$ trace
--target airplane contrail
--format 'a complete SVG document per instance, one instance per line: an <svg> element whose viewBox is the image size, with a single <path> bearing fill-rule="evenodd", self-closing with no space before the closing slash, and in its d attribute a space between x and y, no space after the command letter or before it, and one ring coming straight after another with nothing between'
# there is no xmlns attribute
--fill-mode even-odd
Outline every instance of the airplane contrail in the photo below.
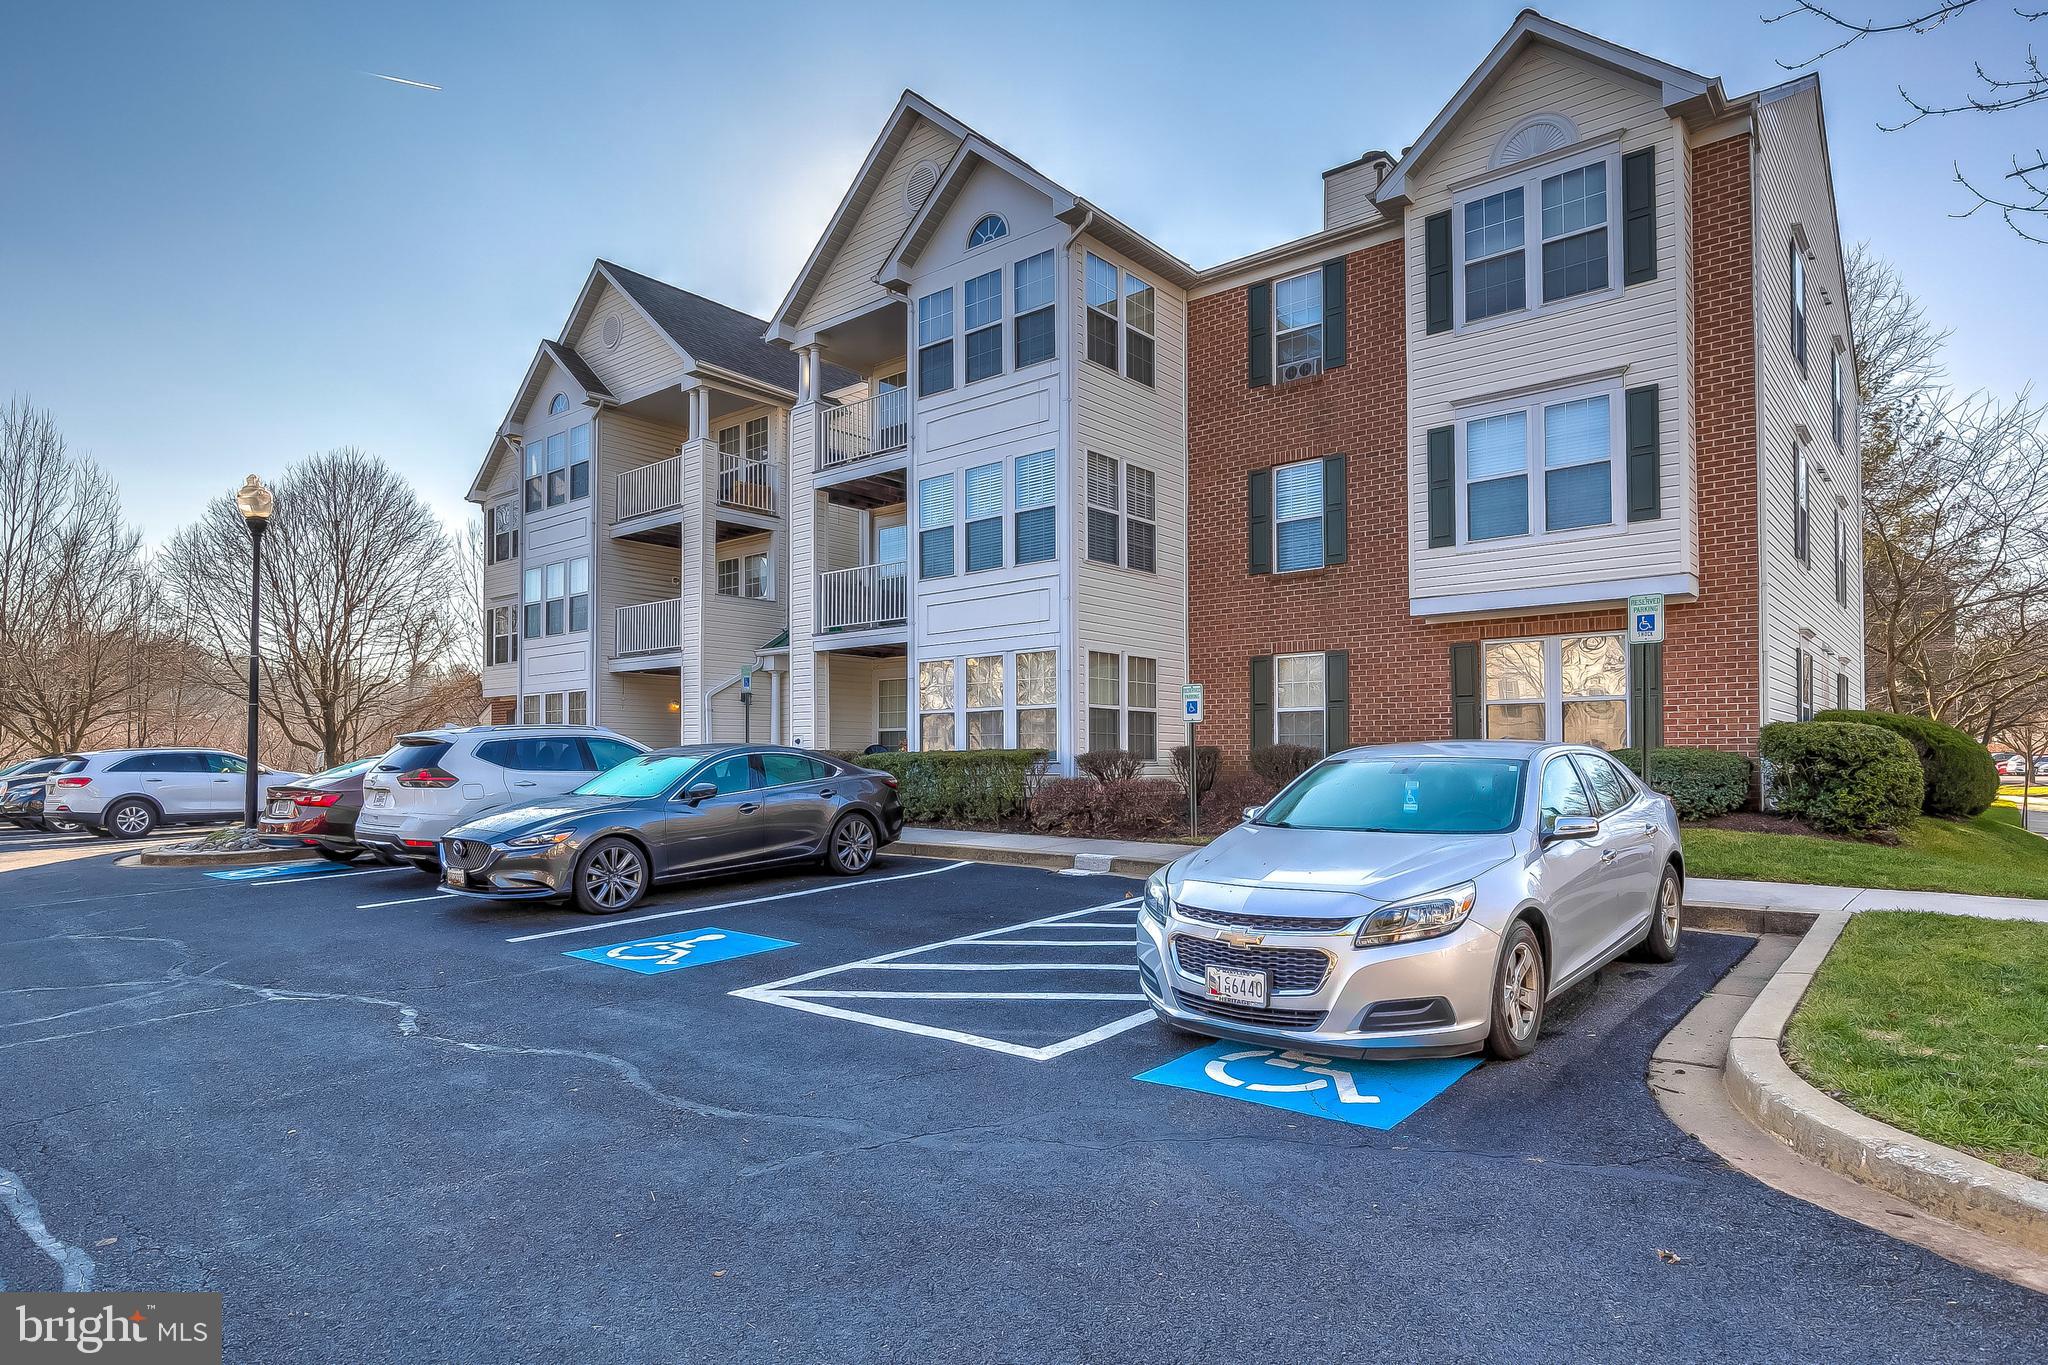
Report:
<svg viewBox="0 0 2048 1365"><path fill-rule="evenodd" d="M375 78L397 84L434 91L440 91L444 88L438 85L395 76L382 73L365 72Z"/></svg>

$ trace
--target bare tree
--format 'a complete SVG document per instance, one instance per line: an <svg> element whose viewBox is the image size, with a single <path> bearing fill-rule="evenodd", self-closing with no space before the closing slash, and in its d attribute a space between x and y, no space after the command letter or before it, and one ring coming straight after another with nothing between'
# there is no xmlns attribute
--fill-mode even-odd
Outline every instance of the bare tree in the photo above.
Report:
<svg viewBox="0 0 2048 1365"><path fill-rule="evenodd" d="M1911 92L1903 83L1897 89L1906 113L1898 122L1877 126L1892 133L1932 118L1960 115L1997 115L2048 102L2048 74L2030 44L2022 57L2004 59L2005 64L1996 71L1980 60L1973 64L1975 89L1951 98L1929 100ZM1820 24L1830 39L1824 47L1800 61L1778 63L1787 70L1801 70L1866 40L1924 36L1949 24L1977 5L1978 0L1915 0L1890 17L1860 17L1807 0L1798 0L1787 10L1762 17L1766 25L1801 18ZM1966 173L1960 162L1953 163L1952 178L1975 201L1954 216L1966 217L1986 209L1999 215L2014 233L2031 242L2048 246L2048 158L2039 146L2010 156L2010 169L2000 170L1995 181L1984 172ZM2029 25L2048 18L2048 9L2011 8L2011 14Z"/></svg>
<svg viewBox="0 0 2048 1365"><path fill-rule="evenodd" d="M260 665L262 712L290 743L331 763L383 746L399 717L417 704L420 690L460 650L470 649L477 624L464 588L459 546L408 482L382 460L352 447L313 456L289 469L276 483L276 512L264 541ZM165 546L160 557L164 586L184 631L211 659L223 690L242 696L247 662L249 535L230 495L222 495Z"/></svg>

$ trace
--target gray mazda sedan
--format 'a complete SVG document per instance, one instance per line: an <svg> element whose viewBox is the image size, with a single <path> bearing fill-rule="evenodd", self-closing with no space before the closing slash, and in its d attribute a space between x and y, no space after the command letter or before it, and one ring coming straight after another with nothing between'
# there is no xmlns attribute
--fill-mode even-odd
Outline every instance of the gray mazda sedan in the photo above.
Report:
<svg viewBox="0 0 2048 1365"><path fill-rule="evenodd" d="M449 892L498 899L570 898L589 914L628 911L658 882L774 864L821 861L829 870L850 876L867 870L879 849L899 838L903 822L894 777L811 752L770 746L697 745L653 751L616 766L567 794L486 814L450 829L441 842L442 883Z"/></svg>
<svg viewBox="0 0 2048 1365"><path fill-rule="evenodd" d="M1536 1043L1547 1002L1626 951L1667 962L1676 956L1682 919L1683 863L1675 808L1597 748L1512 742L1446 742L1352 749L1320 762L1215 842L1155 873L1144 888L1137 945L1141 984L1157 1015L1173 1028L1206 1036L1297 1046L1344 1056L1524 1055Z"/></svg>

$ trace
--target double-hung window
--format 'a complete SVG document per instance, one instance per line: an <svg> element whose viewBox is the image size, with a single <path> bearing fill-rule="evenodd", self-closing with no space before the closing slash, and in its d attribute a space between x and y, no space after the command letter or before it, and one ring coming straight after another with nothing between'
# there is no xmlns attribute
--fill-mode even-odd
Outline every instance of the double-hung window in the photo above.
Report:
<svg viewBox="0 0 2048 1365"><path fill-rule="evenodd" d="M1326 745L1326 658L1321 652L1274 656L1275 697L1275 742L1282 745L1297 745L1323 751Z"/></svg>
<svg viewBox="0 0 2048 1365"><path fill-rule="evenodd" d="M1628 681L1626 647L1621 635L1600 634L1486 642L1482 647L1484 731L1486 738L1581 743L1612 749L1626 743Z"/></svg>
<svg viewBox="0 0 2048 1365"><path fill-rule="evenodd" d="M1795 240L1788 245L1789 342L1795 358L1804 371L1807 361L1807 322L1806 273L1803 253L1799 243Z"/></svg>
<svg viewBox="0 0 2048 1365"><path fill-rule="evenodd" d="M1155 659L1127 655L1125 673L1126 734L1125 749L1148 761L1157 759L1157 664Z"/></svg>
<svg viewBox="0 0 2048 1365"><path fill-rule="evenodd" d="M1838 449L1846 449L1846 423L1845 362L1843 349L1838 345L1831 349L1831 389L1832 429L1835 443Z"/></svg>
<svg viewBox="0 0 2048 1365"><path fill-rule="evenodd" d="M1526 259L1523 214L1524 191L1518 186L1466 204L1464 210L1463 236L1465 283L1465 321L1470 322L1520 309L1526 305Z"/></svg>
<svg viewBox="0 0 2048 1365"><path fill-rule="evenodd" d="M722 559L717 563L717 590L719 595L738 598L767 599L773 596L768 554L758 552L751 554Z"/></svg>
<svg viewBox="0 0 2048 1365"><path fill-rule="evenodd" d="M1550 532L1611 523L1612 519L1613 478L1611 409L1608 396L1603 394L1546 405L1543 410L1545 528Z"/></svg>
<svg viewBox="0 0 2048 1365"><path fill-rule="evenodd" d="M1607 162L1596 161L1544 179L1540 185L1541 207L1543 298L1547 303L1607 288L1609 278Z"/></svg>
<svg viewBox="0 0 2048 1365"><path fill-rule="evenodd" d="M1087 314L1086 354L1088 360L1114 370L1118 368L1119 352L1118 337L1119 331L1118 320L1120 288L1118 267L1089 253L1085 261L1085 295Z"/></svg>
<svg viewBox="0 0 2048 1365"><path fill-rule="evenodd" d="M717 593L722 596L735 597L740 596L740 562L738 558L722 558L717 563Z"/></svg>
<svg viewBox="0 0 2048 1365"><path fill-rule="evenodd" d="M888 749L899 751L908 748L908 679L901 676L883 676L878 681L877 743Z"/></svg>
<svg viewBox="0 0 2048 1365"><path fill-rule="evenodd" d="M1148 386L1154 385L1156 292L1149 283L1127 273L1124 277L1123 313L1125 326L1125 376Z"/></svg>
<svg viewBox="0 0 2048 1365"><path fill-rule="evenodd" d="M1088 483L1087 556L1090 561L1113 565L1120 564L1119 463L1111 457L1088 452Z"/></svg>
<svg viewBox="0 0 2048 1365"><path fill-rule="evenodd" d="M1015 562L1019 565L1053 560L1057 552L1056 512L1054 507L1055 457L1051 450L1018 457L1015 463Z"/></svg>
<svg viewBox="0 0 2048 1365"><path fill-rule="evenodd" d="M999 268L966 281L964 293L965 357L965 382L971 383L1000 374L1003 368L1002 321L1002 272Z"/></svg>
<svg viewBox="0 0 2048 1365"><path fill-rule="evenodd" d="M1323 349L1323 271L1319 268L1276 281L1273 288L1277 379L1282 382L1320 374Z"/></svg>
<svg viewBox="0 0 2048 1365"><path fill-rule="evenodd" d="M1805 447L1795 442L1793 450L1793 548L1795 560L1810 567L1810 463Z"/></svg>
<svg viewBox="0 0 2048 1365"><path fill-rule="evenodd" d="M588 630L590 581L588 557L528 569L523 577L524 636L529 639Z"/></svg>
<svg viewBox="0 0 2048 1365"><path fill-rule="evenodd" d="M564 633L566 629L567 595L567 562L559 562L545 566L546 583L545 612L546 634L551 636Z"/></svg>
<svg viewBox="0 0 2048 1365"><path fill-rule="evenodd" d="M540 567L526 569L523 578L522 612L523 616L523 636L528 639L542 638L543 632L544 570Z"/></svg>
<svg viewBox="0 0 2048 1365"><path fill-rule="evenodd" d="M549 508L565 504L568 500L569 485L568 464L568 433L558 432L546 437L547 504Z"/></svg>
<svg viewBox="0 0 2048 1365"><path fill-rule="evenodd" d="M1056 651L1023 651L1015 655L1015 746L1021 749L1041 749L1056 757L1058 748Z"/></svg>
<svg viewBox="0 0 2048 1365"><path fill-rule="evenodd" d="M917 306L918 382L920 394L929 395L949 391L954 383L953 348L953 290L949 287L919 298Z"/></svg>
<svg viewBox="0 0 2048 1365"><path fill-rule="evenodd" d="M1055 355L1054 297L1055 287L1054 252L1050 249L1015 263L1013 268L1015 352L1015 366L1019 368L1049 360Z"/></svg>
<svg viewBox="0 0 2048 1365"><path fill-rule="evenodd" d="M545 504L545 439L536 437L523 445L525 475L524 490L526 512L539 512Z"/></svg>
<svg viewBox="0 0 2048 1365"><path fill-rule="evenodd" d="M590 587L590 562L586 556L568 562L568 588L567 599L568 631L573 632L586 631L589 627Z"/></svg>
<svg viewBox="0 0 2048 1365"><path fill-rule="evenodd" d="M955 661L951 659L930 659L920 661L918 667L918 693L920 717L920 748L929 751L949 751L955 749Z"/></svg>
<svg viewBox="0 0 2048 1365"><path fill-rule="evenodd" d="M952 474L940 474L921 479L918 486L919 576L925 579L950 577L955 571L955 484Z"/></svg>
<svg viewBox="0 0 2048 1365"><path fill-rule="evenodd" d="M490 608L486 613L487 645L486 662L492 666L516 662L518 657L517 608L507 605Z"/></svg>
<svg viewBox="0 0 2048 1365"><path fill-rule="evenodd" d="M1586 295L1603 293L1615 285L1619 266L1616 222L1618 157L1612 152L1560 168L1542 167L1482 188L1457 206L1460 239L1462 324L1526 310L1533 311Z"/></svg>
<svg viewBox="0 0 2048 1365"><path fill-rule="evenodd" d="M516 502L507 500L488 511L488 560L493 563L510 561L517 558L519 553L519 515Z"/></svg>
<svg viewBox="0 0 2048 1365"><path fill-rule="evenodd" d="M965 748L970 750L1003 748L1004 740L1006 696L1004 655L966 657Z"/></svg>
<svg viewBox="0 0 2048 1365"><path fill-rule="evenodd" d="M1274 567L1279 573L1319 568L1325 564L1324 502L1324 461L1317 459L1276 467L1272 473L1275 558Z"/></svg>
<svg viewBox="0 0 2048 1365"><path fill-rule="evenodd" d="M971 572L1002 568L1003 561L1003 464L998 461L968 469L966 473L965 513L966 517L966 571Z"/></svg>
<svg viewBox="0 0 2048 1365"><path fill-rule="evenodd" d="M1155 477L1152 471L1127 463L1125 467L1126 567L1146 572L1156 572L1156 514Z"/></svg>
<svg viewBox="0 0 2048 1365"><path fill-rule="evenodd" d="M1848 606L1848 533L1843 510L1838 501L1833 513L1835 591L1839 605Z"/></svg>
<svg viewBox="0 0 2048 1365"><path fill-rule="evenodd" d="M567 434L569 438L569 499L573 501L588 497L590 492L592 427L588 422L572 427Z"/></svg>
<svg viewBox="0 0 2048 1365"><path fill-rule="evenodd" d="M1520 406L1468 418L1460 424L1464 543L1474 543L1526 535L1532 532L1555 533L1613 525L1620 495L1616 482L1626 470L1617 448L1621 404L1618 391L1580 392L1523 399Z"/></svg>
<svg viewBox="0 0 2048 1365"><path fill-rule="evenodd" d="M1121 735L1120 721L1122 697L1122 660L1120 654L1090 651L1088 658L1088 746L1090 751L1115 750L1120 747Z"/></svg>

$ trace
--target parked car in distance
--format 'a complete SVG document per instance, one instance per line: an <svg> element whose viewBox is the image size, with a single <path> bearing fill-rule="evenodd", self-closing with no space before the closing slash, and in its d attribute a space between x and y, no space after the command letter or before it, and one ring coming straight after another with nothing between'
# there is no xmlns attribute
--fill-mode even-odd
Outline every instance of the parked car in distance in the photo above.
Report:
<svg viewBox="0 0 2048 1365"><path fill-rule="evenodd" d="M1682 859L1676 809L1597 748L1479 740L1358 748L1324 759L1210 845L1155 873L1143 891L1137 948L1142 988L1160 1019L1180 1031L1351 1056L1523 1055L1537 1043L1547 1002L1626 951L1667 962L1677 953L1682 917Z"/></svg>
<svg viewBox="0 0 2048 1365"><path fill-rule="evenodd" d="M220 750L192 748L113 749L65 756L62 764L46 778L45 819L69 818L98 835L139 838L166 824L216 823L241 814L244 808L247 768L244 758ZM258 766L259 807L269 788L295 780L302 775Z"/></svg>
<svg viewBox="0 0 2048 1365"><path fill-rule="evenodd" d="M362 779L382 759L373 756L335 767L291 783L271 788L258 822L259 833L281 845L312 846L325 858L343 863L355 861L364 851L354 838L354 824L362 802Z"/></svg>
<svg viewBox="0 0 2048 1365"><path fill-rule="evenodd" d="M900 837L903 821L894 777L824 755L775 746L713 744L661 749L627 762L558 797L514 806L453 827L442 842L443 888L460 894L511 899L569 897L588 914L628 911L659 881L796 862L821 862L832 871L850 876L868 870L878 850Z"/></svg>
<svg viewBox="0 0 2048 1365"><path fill-rule="evenodd" d="M61 756L46 756L21 761L0 770L0 817L20 827L58 832L71 832L79 829L78 822L66 819L51 821L44 816L45 778L65 762Z"/></svg>
<svg viewBox="0 0 2048 1365"><path fill-rule="evenodd" d="M355 840L384 861L408 861L428 872L438 872L440 839L452 826L499 807L569 792L604 771L647 752L646 747L599 726L449 726L403 735L363 778L363 805L355 821Z"/></svg>
<svg viewBox="0 0 2048 1365"><path fill-rule="evenodd" d="M1996 759L1996 769L2001 776L2019 777L2028 774L2028 761L2023 755L2009 754Z"/></svg>

